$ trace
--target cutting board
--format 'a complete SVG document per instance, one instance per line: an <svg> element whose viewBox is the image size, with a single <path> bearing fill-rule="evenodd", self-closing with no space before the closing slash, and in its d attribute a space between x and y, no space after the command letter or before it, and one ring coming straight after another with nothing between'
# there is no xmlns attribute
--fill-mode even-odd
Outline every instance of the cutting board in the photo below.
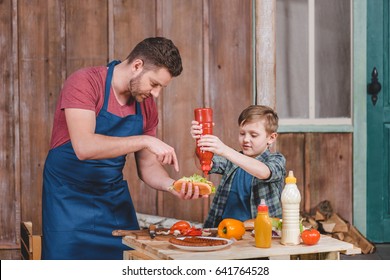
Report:
<svg viewBox="0 0 390 280"><path fill-rule="evenodd" d="M144 230L140 230L131 232L130 236L131 235L135 237L134 238L142 240L149 240L153 239L151 238L148 230L146 229ZM154 240L162 240L160 241L166 240L170 240L168 239L174 236L170 234L168 235L156 234Z"/></svg>
<svg viewBox="0 0 390 280"><path fill-rule="evenodd" d="M148 229L143 229L141 230L114 230L112 234L115 236L130 236L133 238L140 240L152 240L150 236L149 231ZM166 235L162 234L158 234L158 232L162 232L161 231L165 232L169 230L170 229L161 229L161 228L156 230L157 233L156 236L153 240L166 241L167 241L172 237L180 237L183 235L175 236L171 234ZM217 234L216 230L212 230L210 236L216 236Z"/></svg>
<svg viewBox="0 0 390 280"><path fill-rule="evenodd" d="M141 230L117 230L113 231L113 235L116 236L130 236L136 239L143 240L151 240L152 238L150 237L149 230L147 229L143 229ZM173 237L173 235L169 234L170 235L156 234L156 238L155 236L154 240L166 241L170 239L169 238ZM165 229L162 231L166 231L170 229ZM160 231L160 230L161 229L157 230Z"/></svg>

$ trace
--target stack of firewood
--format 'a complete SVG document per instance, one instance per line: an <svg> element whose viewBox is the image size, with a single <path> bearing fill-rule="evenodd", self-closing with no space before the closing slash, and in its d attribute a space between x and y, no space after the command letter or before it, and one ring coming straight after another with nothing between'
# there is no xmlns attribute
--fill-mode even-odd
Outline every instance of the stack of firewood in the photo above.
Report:
<svg viewBox="0 0 390 280"><path fill-rule="evenodd" d="M360 249L363 254L369 254L375 252L375 246L371 243L351 224L347 222L334 212L330 202L326 200L321 202L320 202L316 209L314 216L308 216L303 219L303 225L306 227L311 227L315 228L320 231L321 234L329 235L339 240L353 244L355 247Z"/></svg>

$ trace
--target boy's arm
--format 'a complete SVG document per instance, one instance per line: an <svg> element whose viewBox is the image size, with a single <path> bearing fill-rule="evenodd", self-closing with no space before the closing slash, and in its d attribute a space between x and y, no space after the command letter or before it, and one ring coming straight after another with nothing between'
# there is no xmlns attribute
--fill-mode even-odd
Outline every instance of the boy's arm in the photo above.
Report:
<svg viewBox="0 0 390 280"><path fill-rule="evenodd" d="M217 136L211 135L201 136L199 143L200 145L204 144L205 147L200 147L206 151L210 151L223 157L245 170L245 171L258 178L264 180L268 179L271 175L271 171L267 165L256 159L245 155L224 144Z"/></svg>
<svg viewBox="0 0 390 280"><path fill-rule="evenodd" d="M271 172L268 166L262 162L254 158L245 155L227 146L226 151L223 155L221 155L238 166L243 169L250 174L260 179L264 180L268 179L271 175Z"/></svg>

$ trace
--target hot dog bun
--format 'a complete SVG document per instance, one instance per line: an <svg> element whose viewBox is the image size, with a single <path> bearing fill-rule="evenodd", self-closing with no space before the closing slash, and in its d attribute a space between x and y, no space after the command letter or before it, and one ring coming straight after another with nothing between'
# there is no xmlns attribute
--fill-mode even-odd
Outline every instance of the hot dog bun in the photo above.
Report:
<svg viewBox="0 0 390 280"><path fill-rule="evenodd" d="M250 219L248 220L247 220L243 222L246 230L252 230L254 229L255 219Z"/></svg>
<svg viewBox="0 0 390 280"><path fill-rule="evenodd" d="M191 182L193 187L196 186L200 187L199 188L199 194L202 195L206 195L211 193L211 186L205 183L195 182ZM182 183L184 182L188 182L188 181L181 179L180 179L176 181L175 182L173 186L173 187L175 191L180 192L182 187ZM188 192L187 187L188 189L188 185L186 185L186 191L185 189L186 194Z"/></svg>
<svg viewBox="0 0 390 280"><path fill-rule="evenodd" d="M215 188L212 182L209 181L197 174L195 174L189 177L184 177L174 182L174 183L172 187L175 191L180 192L182 187L183 182L191 182L193 187L198 185L199 191L199 195L207 195L215 192ZM187 193L188 184L187 183L185 192Z"/></svg>

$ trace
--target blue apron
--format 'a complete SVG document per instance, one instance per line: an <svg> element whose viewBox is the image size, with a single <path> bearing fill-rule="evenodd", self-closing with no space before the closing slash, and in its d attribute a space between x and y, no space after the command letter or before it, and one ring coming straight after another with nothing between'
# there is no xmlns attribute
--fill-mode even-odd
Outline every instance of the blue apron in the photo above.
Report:
<svg viewBox="0 0 390 280"><path fill-rule="evenodd" d="M42 259L123 259L123 251L130 249L122 244L121 237L113 237L111 232L115 229L139 229L137 218L128 188L127 182L123 180L123 175L122 171L126 161L126 155L113 158L98 160L88 160L80 161L76 156L70 141L62 145L50 150L47 157L44 168L42 208L43 220L43 236ZM136 114L122 118L107 112L108 107L113 70L118 61L114 61L109 64L105 88L104 104L96 119L96 133L111 136L123 137L143 134L143 118L140 106L136 101Z"/></svg>

